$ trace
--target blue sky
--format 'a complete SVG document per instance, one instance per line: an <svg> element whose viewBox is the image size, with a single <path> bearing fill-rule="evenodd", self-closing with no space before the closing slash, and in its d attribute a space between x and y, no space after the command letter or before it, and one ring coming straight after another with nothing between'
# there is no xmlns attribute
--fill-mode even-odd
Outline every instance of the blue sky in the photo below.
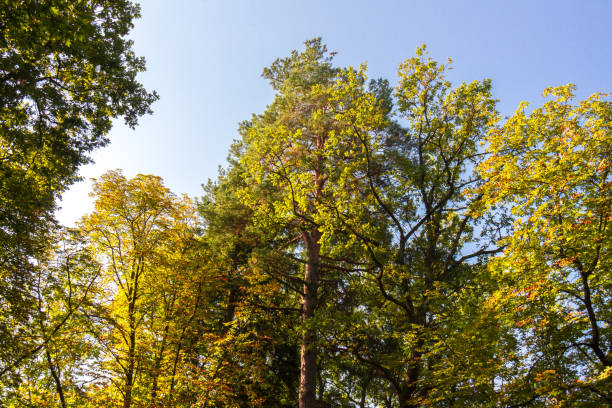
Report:
<svg viewBox="0 0 612 408"><path fill-rule="evenodd" d="M139 77L147 88L157 90L161 98L153 107L154 114L143 118L135 131L118 121L110 134L111 144L93 154L94 164L83 167L80 174L87 179L98 176L110 169L122 168L128 178L140 173L160 175L174 192L201 196L201 184L216 177L218 166L224 165L229 145L237 136L237 123L263 111L273 97L272 90L260 75L263 68L279 57L284 57L293 49L300 49L305 40L321 35L330 50L337 51L335 61L338 66L357 65L367 61L370 78L385 77L394 83L398 63L412 56L417 46L426 42L431 55L442 62L451 56L454 62L449 77L454 83L492 77L495 97L500 100L499 109L503 115L510 115L522 99L539 106L541 90L548 86L576 83L579 99L595 92L612 92L612 0L555 1L496 1L408 0L404 1L320 0L301 1L235 0L142 0L142 15L131 34L136 54L146 57L148 70ZM91 209L90 180L74 185L65 195L57 217L62 223L71 224Z"/></svg>

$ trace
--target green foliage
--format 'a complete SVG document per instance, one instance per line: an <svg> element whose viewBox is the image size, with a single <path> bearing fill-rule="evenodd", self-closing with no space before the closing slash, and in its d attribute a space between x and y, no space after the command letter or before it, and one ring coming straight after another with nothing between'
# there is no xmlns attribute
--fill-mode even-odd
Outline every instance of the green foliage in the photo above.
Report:
<svg viewBox="0 0 612 408"><path fill-rule="evenodd" d="M253 224L252 210L242 203L238 195L245 186L243 169L238 160L242 151L240 143L233 146L229 169L221 173L217 182L206 186L206 194L198 206L205 225L205 234L202 239L208 259L205 269L208 279L210 303L216 305L208 310L212 313L209 319L211 330L207 335L207 344L204 354L209 362L208 369L202 371L202 401L213 406L226 407L248 407L255 406L278 407L293 407L297 404L298 364L298 347L294 319L297 315L296 296L279 281L272 280L262 270L261 261L267 262L263 267L279 267L279 259L271 254L262 231Z"/></svg>
<svg viewBox="0 0 612 408"><path fill-rule="evenodd" d="M158 96L147 92L136 80L137 73L144 70L144 60L134 55L131 41L126 39L134 18L139 16L139 7L126 0L111 0L102 2L57 0L45 1L32 1L3 0L0 5L0 273L5 283L0 289L3 313L10 313L24 323L34 309L31 290L35 267L29 262L32 256L42 253L53 224L55 201L68 185L77 180L77 167L89 161L88 152L107 143L106 135L110 129L113 118L124 117L128 125L135 126L139 116L150 112L149 106ZM10 345L14 324L3 320L0 324L0 343L3 349L19 346Z"/></svg>
<svg viewBox="0 0 612 408"><path fill-rule="evenodd" d="M525 103L501 125L489 79L452 86L445 76L448 66L430 59L424 46L399 66L397 86L383 79L368 81L365 66L337 68L321 39L307 40L305 48L273 63L262 73L277 94L264 112L239 125L242 139L232 144L228 167L206 186L199 202L172 194L159 177L141 174L128 181L120 171L110 171L94 183L95 211L84 217L75 230L53 235L53 204L93 148L104 145L111 119L123 115L131 126L154 99L134 79L144 67L125 39L139 7L117 0L98 6L88 2L6 2L0 10L3 53L0 69L0 172L0 240L2 245L0 331L0 397L2 406L157 407L386 407L599 407L611 403L611 212L612 105L603 93L574 104L572 85L545 90L553 99L529 113Z"/></svg>
<svg viewBox="0 0 612 408"><path fill-rule="evenodd" d="M510 207L515 217L512 234L502 241L506 248L503 255L496 258L489 265L498 280L504 284L499 296L500 302L523 339L522 349L524 365L520 371L518 389L523 376L530 384L527 397L558 406L596 406L611 401L610 377L612 360L611 336L612 266L610 257L612 196L610 171L612 152L612 107L607 94L595 94L581 102L573 103L574 85L545 89L544 95L554 98L530 113L526 111L527 103L522 103L514 114L503 126L492 131L487 138L490 156L478 169L488 180L481 190L485 195L487 205L503 204Z"/></svg>
<svg viewBox="0 0 612 408"><path fill-rule="evenodd" d="M4 373L0 380L2 391L0 398L4 406L17 407L31 405L48 406L62 402L62 406L76 404L80 399L79 377L84 359L96 354L82 329L88 313L92 311L92 300L96 295L100 279L100 268L83 246L77 236L70 232L65 232L54 237L53 244L39 261L33 290L36 297L36 310L31 319L27 332L27 340L22 343L23 347L5 359L12 364L9 371Z"/></svg>
<svg viewBox="0 0 612 408"><path fill-rule="evenodd" d="M322 282L337 281L340 271L348 269L342 265L347 254L355 249L350 241L341 245L337 231L342 220L338 219L334 191L345 188L352 170L364 167L363 145L360 140L362 134L385 127L385 117L382 105L374 93L366 89L365 67L343 69L333 68L326 47L317 39L305 42L306 48L301 54L295 51L287 58L275 61L263 74L277 92L274 101L263 114L255 116L242 127L244 151L241 157L247 187L242 190L241 199L253 211L253 222L271 238L277 257L283 258L296 266L281 269L275 264L262 270L269 276L282 281L300 295L302 306L301 368L299 407L309 407L316 403L315 391L318 374L317 364L319 328L324 320L327 288ZM351 208L362 205L359 201L352 204Z"/></svg>
<svg viewBox="0 0 612 408"><path fill-rule="evenodd" d="M500 363L497 347L504 347L503 337L491 323L496 321L483 302L494 286L482 271L486 256L496 251L490 229L502 221L489 216L487 228L479 227L485 218L473 219L471 209L480 199L465 197L469 189L482 181L471 172L480 159L478 144L498 118L489 80L461 85L453 89L444 76L446 67L430 59L423 46L417 50L417 56L400 64L399 83L393 92L394 98L377 83L373 85L390 109L394 102L399 123L388 123L383 132L359 131L361 161L355 167L347 169L347 181L334 193L334 201L344 229L361 246L369 267L351 283L358 293L346 326L340 326L335 335L340 347L353 355L356 361L372 370L371 379L380 378L401 407L475 403L495 399L495 391L492 382Z"/></svg>

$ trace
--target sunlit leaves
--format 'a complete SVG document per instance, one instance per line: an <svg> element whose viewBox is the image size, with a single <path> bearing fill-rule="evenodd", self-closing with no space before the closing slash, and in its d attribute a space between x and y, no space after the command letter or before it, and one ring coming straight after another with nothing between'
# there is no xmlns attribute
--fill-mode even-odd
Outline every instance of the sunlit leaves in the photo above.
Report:
<svg viewBox="0 0 612 408"><path fill-rule="evenodd" d="M96 198L95 211L80 222L79 230L94 257L102 266L102 291L96 299L98 306L89 323L88 330L101 352L92 369L104 375L98 385L105 387L114 386L125 406L140 401L149 401L156 404L169 399L178 376L184 370L177 371L175 364L182 356L183 341L202 293L193 250L196 222L194 204L187 197L177 198L165 187L159 177L141 174L128 181L119 171L110 171L94 183L93 194Z"/></svg>
<svg viewBox="0 0 612 408"><path fill-rule="evenodd" d="M552 366L534 364L534 371L540 370L534 381L551 385L535 394L556 393L556 401L582 401L587 407L611 391L600 377L610 365L610 302L612 298L612 280L610 259L612 191L611 186L610 159L612 155L612 105L607 94L595 94L581 102L573 103L574 85L545 89L544 95L553 98L529 113L524 102L503 126L491 131L487 139L489 158L478 169L488 180L483 189L488 205L503 204L510 208L515 217L513 233L502 241L507 245L504 255L494 260L490 266L507 286L503 300L516 310L516 326L525 332L525 349L532 357L555 361L556 371L545 371Z"/></svg>
<svg viewBox="0 0 612 408"><path fill-rule="evenodd" d="M90 151L107 143L106 137L114 118L123 117L128 125L135 126L139 117L150 112L150 106L157 98L156 94L147 92L136 79L136 74L144 70L144 60L134 55L131 41L126 38L134 18L139 17L139 7L125 0L99 2L54 0L46 2L6 0L0 6L0 273L5 283L0 291L1 300L26 322L32 310L30 284L35 268L30 261L44 252L54 221L55 202L68 186L78 179L77 171L80 165L88 162ZM11 348L10 330L0 323L0 345Z"/></svg>

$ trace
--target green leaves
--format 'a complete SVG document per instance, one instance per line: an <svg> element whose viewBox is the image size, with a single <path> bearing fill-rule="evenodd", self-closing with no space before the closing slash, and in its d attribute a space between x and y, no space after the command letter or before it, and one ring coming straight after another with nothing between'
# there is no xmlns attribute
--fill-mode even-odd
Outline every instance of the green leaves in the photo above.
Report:
<svg viewBox="0 0 612 408"><path fill-rule="evenodd" d="M612 298L609 247L612 232L610 214L612 203L610 164L612 153L612 135L610 124L612 105L607 94L595 94L584 101L573 104L574 85L545 89L544 96L554 97L529 115L526 111L527 103L522 103L514 114L503 126L493 130L487 137L489 158L479 166L479 171L488 181L481 189L488 206L500 203L509 207L516 218L512 234L502 241L507 246L503 255L489 265L499 273L506 287L502 289L507 303L521 305L516 318L528 344L526 352L556 361L555 380L547 392L557 392L559 401L572 401L577 398L587 404L596 402L608 392L605 381L597 380L610 364L610 349L609 302Z"/></svg>
<svg viewBox="0 0 612 408"><path fill-rule="evenodd" d="M241 139L232 145L228 168L206 186L196 214L192 200L173 195L157 176L139 175L129 181L117 170L94 182L95 212L85 217L64 248L51 246L53 200L63 191L91 150L104 144L111 118L123 115L131 126L155 98L133 80L144 66L125 37L139 8L123 0L112 0L97 8L87 1L18 2L4 1L14 7L0 8L3 56L0 66L0 209L1 272L0 359L11 362L1 395L11 402L28 397L31 406L54 399L77 406L206 406L225 407L349 406L428 407L457 406L603 406L610 398L612 267L610 259L612 195L612 106L609 95L599 94L575 103L573 85L545 89L548 101L531 112L523 102L513 116L501 123L489 79L453 85L445 77L448 67L429 58L425 45L399 66L397 86L381 79L368 82L366 66L334 68L332 55L317 37L262 72L277 94L265 111L240 124Z"/></svg>
<svg viewBox="0 0 612 408"><path fill-rule="evenodd" d="M0 187L0 256L3 260L0 269L7 282L21 282L21 299L16 299L9 291L0 293L1 301L23 309L23 313L28 313L30 295L24 285L31 277L34 266L29 264L43 249L54 226L55 201L67 187L78 179L78 168L89 161L89 152L104 145L113 118L124 117L128 125L135 126L139 116L150 112L150 106L157 98L157 94L147 92L136 80L136 74L144 69L144 61L133 54L130 41L126 37L139 13L139 7L125 0L103 2L54 0L46 2L5 0L0 8Z"/></svg>

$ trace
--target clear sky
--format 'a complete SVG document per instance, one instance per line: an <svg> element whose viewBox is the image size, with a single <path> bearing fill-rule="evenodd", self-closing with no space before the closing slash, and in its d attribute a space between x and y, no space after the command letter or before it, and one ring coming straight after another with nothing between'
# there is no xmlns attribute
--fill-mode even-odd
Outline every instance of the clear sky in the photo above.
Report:
<svg viewBox="0 0 612 408"><path fill-rule="evenodd" d="M148 71L139 77L147 88L156 90L162 98L153 105L154 115L142 118L134 132L118 121L110 134L111 145L92 154L96 163L82 168L81 175L86 178L97 177L110 169L122 168L128 178L140 173L160 175L174 192L201 196L201 184L216 177L218 166L224 165L229 145L238 136L236 130L239 122L263 111L273 97L272 90L260 74L275 58L286 56L293 49L301 49L305 40L321 35L330 50L339 52L334 59L338 66L357 65L367 61L370 78L385 77L394 83L398 63L412 56L417 46L426 42L431 55L441 62L452 56L454 63L449 77L454 83L492 77L495 96L500 100L499 109L505 116L511 114L522 99L540 105L542 88L575 82L578 87L578 97L583 98L594 92L612 92L612 0L518 0L506 1L406 0L402 1L328 0L141 0L142 14L131 35L136 53L146 58ZM90 180L74 185L65 195L57 217L62 223L71 224L91 209Z"/></svg>

